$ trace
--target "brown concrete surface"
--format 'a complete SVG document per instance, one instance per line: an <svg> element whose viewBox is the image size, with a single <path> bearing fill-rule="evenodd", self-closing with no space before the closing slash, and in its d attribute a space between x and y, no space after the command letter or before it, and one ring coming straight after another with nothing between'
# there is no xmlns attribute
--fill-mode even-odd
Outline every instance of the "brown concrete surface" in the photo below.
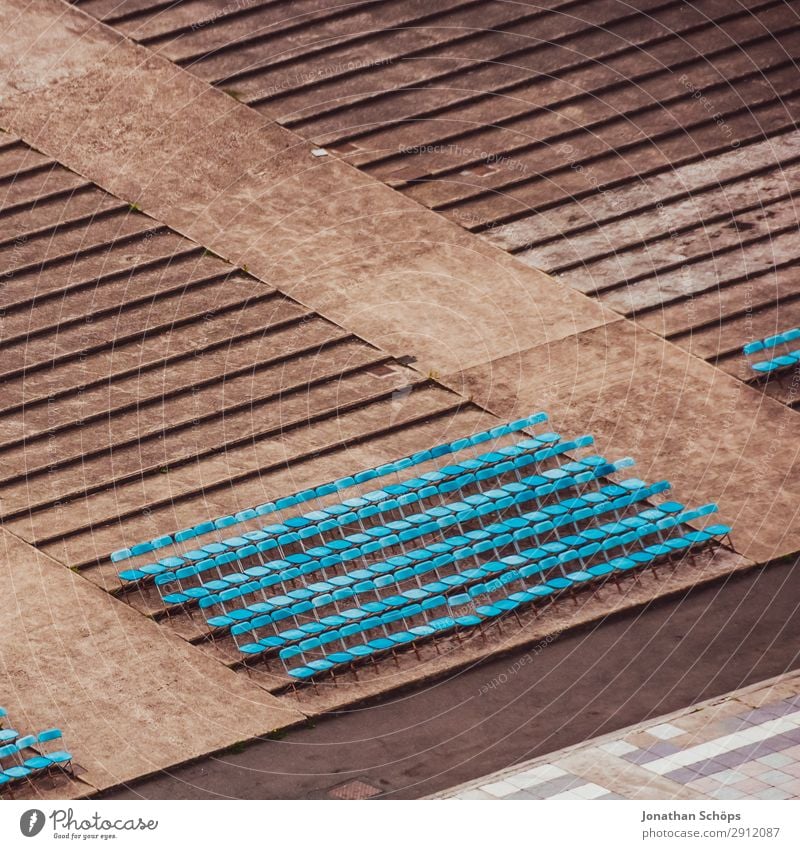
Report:
<svg viewBox="0 0 800 849"><path fill-rule="evenodd" d="M720 515L734 526L733 538L737 552L759 562L796 551L800 546L800 418L791 410L629 322L621 322L511 357L451 376L448 383L501 417L511 416L535 403L550 411L554 427L579 420L609 452L625 450L638 459L638 474L644 478L668 478L681 498L691 502L716 501L720 506Z"/></svg>
<svg viewBox="0 0 800 849"><path fill-rule="evenodd" d="M301 713L289 703L281 702L247 680L211 660L165 630L7 532L0 530L0 591L4 614L0 619L0 667L3 671L2 700L16 726L29 734L57 725L65 734L65 744L73 754L80 782L70 786L56 785L55 795L85 794L248 739L304 719Z"/></svg>
<svg viewBox="0 0 800 849"><path fill-rule="evenodd" d="M797 324L797 286L777 285L796 267L796 123L799 112L797 61L800 56L797 0L693 0L541 0L531 3L396 0L340 5L308 0L210 8L204 1L167 6L154 0L74 0L81 9L274 120L454 222L654 330L745 381L753 375L741 355L742 343ZM797 405L797 392L761 381L757 388L788 405ZM663 309L671 314L660 328Z"/></svg>
<svg viewBox="0 0 800 849"><path fill-rule="evenodd" d="M109 51L100 61L88 50L81 74L30 93L0 97L0 125L121 198L135 202L147 213L253 273L393 355L414 355L423 373L449 371L523 350L540 339L557 339L603 323L611 313L577 293L560 292L546 276L514 260L333 157L313 158L312 146L165 61L130 43L117 44L109 29ZM62 28L85 16L52 0L51 27ZM5 0L13 8L25 9L23 0Z"/></svg>
<svg viewBox="0 0 800 849"><path fill-rule="evenodd" d="M334 787L358 778L377 788L384 798L417 798L671 712L798 668L800 655L794 635L800 621L800 588L795 557L766 567L740 572L727 578L604 620L588 627L563 633L555 640L481 662L443 680L375 702L333 712L306 727L294 728L278 739L255 741L240 751L200 760L101 795L105 798L131 799L200 798L331 798Z"/></svg>
<svg viewBox="0 0 800 849"><path fill-rule="evenodd" d="M206 517L257 503L266 485L286 492L297 460L298 479L321 483L350 458L347 445L374 431L379 438L364 441L366 455L383 457L442 441L431 436L480 421L548 408L564 433L595 432L600 452L634 455L641 478L669 477L682 502L720 501L723 521L733 522L736 555L724 560L721 572L800 549L795 514L798 506L797 427L790 411L583 295L555 281L334 157L313 157L311 146L239 102L55 0L39 0L30 16L24 0L3 0L8 27L0 32L0 51L11 56L19 43L30 45L33 71L13 70L0 94L0 127L123 201L116 211L108 197L104 228L116 217L126 239L150 232L125 205L136 204L187 253L206 247L247 274L219 296L232 298L252 284L261 299L292 297L340 327L353 350L321 367L318 377L340 376L304 396L312 412L326 410L329 418L309 437L301 407L279 394L287 375L264 374L258 392L276 395L271 431L259 417L231 418L231 450L212 433L190 457L180 433L163 440L156 422L133 415L91 432L92 448L104 438L110 455L83 460L83 435L63 439L62 467L46 489L26 486L24 470L37 452L19 450L19 433L8 423L4 498L11 528L63 564L90 566L110 550L146 536ZM93 619L79 606L69 607L63 651L52 661L91 655L93 621L106 646L126 645L126 653L110 655L120 689L109 701L142 728L142 750L124 755L117 782L297 720L297 702L274 699L250 681L61 568L65 591L84 594ZM17 323L6 367L21 400L26 376L48 362L50 340L26 343L24 322ZM142 670L120 666L130 655L129 636L140 633L147 648L147 701L169 720L165 747L158 726L124 695L139 686ZM186 704L203 706L203 734L192 753L180 752L187 730L176 710ZM111 737L108 749L90 761L86 775L97 787L112 784ZM56 332L59 357L80 360L70 379L81 386L80 341ZM102 704L104 717L82 716L73 727L80 744L108 720L115 706ZM386 380L373 370L387 356L413 358ZM314 713L359 697L343 686L339 697L310 706ZM412 426L401 436L379 433L393 417ZM342 366L357 349L361 372L341 378ZM398 411L393 394L407 384L413 389L410 401ZM38 260L30 244L15 259L23 270ZM237 711L218 697L230 680ZM171 398L170 411L191 418L192 409ZM65 252L75 249L74 233L58 234ZM125 385L103 403L124 406ZM283 413L299 423L294 433L282 432ZM177 467L159 474L165 456L181 459ZM37 175L18 197L36 197ZM107 566L89 574L107 587ZM46 44L69 55L60 66ZM228 400L244 404L252 385ZM255 309L242 309L242 319L261 320ZM14 544L27 560L33 551L14 538ZM76 689L73 716L87 699ZM80 317L85 305L77 298L68 305ZM403 684L419 678L419 670L408 669ZM664 591L654 584L637 601ZM90 373L101 381L111 366ZM134 407L138 389L127 387ZM394 683L388 678L368 695Z"/></svg>
<svg viewBox="0 0 800 849"><path fill-rule="evenodd" d="M451 375L450 386L494 410L484 386L462 384L458 371L490 369L484 364L503 359L517 383L524 373L526 410L548 406L558 385L576 399L588 389L590 393L560 421L575 430L603 420L597 381L575 380L573 350L590 346L594 367L609 373L613 362L620 371L612 405L625 401L625 434L637 423L635 437L622 449L636 455L645 471L665 449L659 429L645 428L655 396L670 418L678 406L697 434L679 443L680 457L691 451L708 459L701 475L687 469L695 498L723 498L733 475L730 459L747 446L742 435L779 415L765 399L760 415L743 428L727 426L725 453L715 450L722 409L731 403L724 380L675 348L635 332L588 299L530 270L339 162L310 157L308 144L137 46L119 44L101 64L89 53L82 75L64 83L0 101L0 122L102 185L225 256L231 258L387 351L414 355L419 370ZM729 496L744 552L764 559L792 549L792 536L759 513L739 510L749 487L740 487ZM784 503L796 506L792 422L786 422L788 451L781 450L764 473L765 503L782 504L781 484L788 486ZM54 5L54 27L81 14ZM646 340L646 358L656 366L644 380L640 340ZM71 105L57 122L49 121L55 101ZM548 370L542 369L543 344L552 342ZM691 392L683 388L686 373L692 374ZM503 406L520 395L514 387ZM765 487L780 487L774 497Z"/></svg>

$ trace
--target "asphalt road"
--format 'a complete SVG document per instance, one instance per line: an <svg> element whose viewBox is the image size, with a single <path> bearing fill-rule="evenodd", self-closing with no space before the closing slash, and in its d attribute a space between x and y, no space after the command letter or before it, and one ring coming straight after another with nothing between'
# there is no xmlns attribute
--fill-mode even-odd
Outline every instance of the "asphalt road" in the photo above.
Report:
<svg viewBox="0 0 800 849"><path fill-rule="evenodd" d="M380 789L383 797L416 798L520 762L779 674L800 666L800 566L785 561L650 607L637 613L620 615L581 632L564 635L531 656L523 652L489 662L451 679L384 703L334 715L312 727L298 728L279 740L258 741L220 757L207 758L124 788L104 793L101 798L328 798L331 789L356 778Z"/></svg>

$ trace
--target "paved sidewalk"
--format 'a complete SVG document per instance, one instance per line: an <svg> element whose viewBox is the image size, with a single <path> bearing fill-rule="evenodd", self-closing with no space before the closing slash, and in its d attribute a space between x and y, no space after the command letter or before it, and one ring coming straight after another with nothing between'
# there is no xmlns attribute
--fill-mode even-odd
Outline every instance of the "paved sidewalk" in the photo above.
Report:
<svg viewBox="0 0 800 849"><path fill-rule="evenodd" d="M488 776L440 794L437 798L478 799L781 799L800 798L800 673L793 673L627 729Z"/></svg>

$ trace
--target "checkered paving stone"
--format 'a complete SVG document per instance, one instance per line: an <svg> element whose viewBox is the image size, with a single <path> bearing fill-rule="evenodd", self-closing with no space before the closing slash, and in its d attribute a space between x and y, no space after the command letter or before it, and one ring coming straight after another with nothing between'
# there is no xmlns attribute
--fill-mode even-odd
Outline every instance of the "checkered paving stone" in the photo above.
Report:
<svg viewBox="0 0 800 849"><path fill-rule="evenodd" d="M800 673L793 673L760 685L752 686L711 702L693 706L681 712L566 749L539 760L524 764L442 794L445 798L542 800L553 799L690 798L735 799L800 799Z"/></svg>

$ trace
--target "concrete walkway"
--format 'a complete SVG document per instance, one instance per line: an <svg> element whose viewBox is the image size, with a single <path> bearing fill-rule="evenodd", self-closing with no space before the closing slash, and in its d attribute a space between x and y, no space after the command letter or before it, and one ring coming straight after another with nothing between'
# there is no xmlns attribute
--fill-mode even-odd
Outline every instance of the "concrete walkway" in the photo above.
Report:
<svg viewBox="0 0 800 849"><path fill-rule="evenodd" d="M582 744L492 775L442 794L438 798L469 800L620 799L800 799L800 673L795 673L728 694L721 698Z"/></svg>

